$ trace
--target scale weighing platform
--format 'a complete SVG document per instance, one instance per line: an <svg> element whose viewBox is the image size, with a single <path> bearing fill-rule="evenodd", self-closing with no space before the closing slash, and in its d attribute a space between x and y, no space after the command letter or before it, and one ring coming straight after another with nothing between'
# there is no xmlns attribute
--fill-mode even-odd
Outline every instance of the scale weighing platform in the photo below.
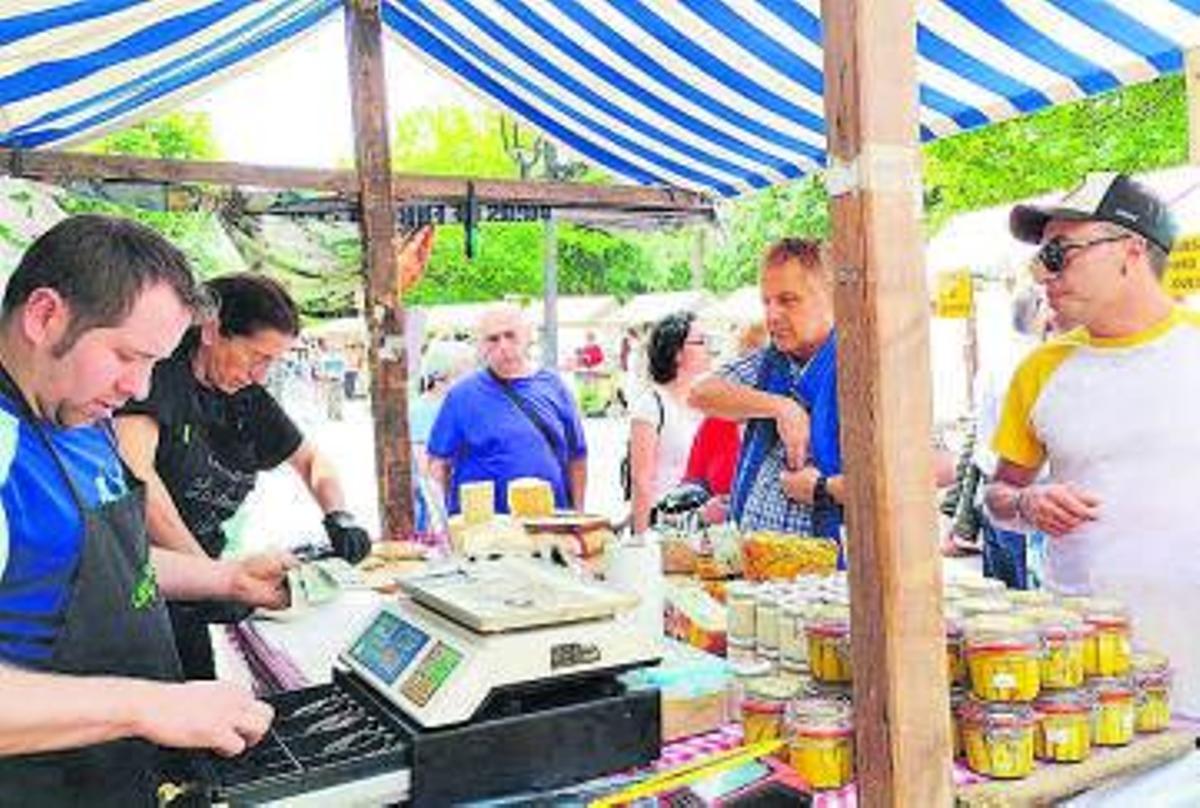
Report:
<svg viewBox="0 0 1200 808"><path fill-rule="evenodd" d="M233 804L262 804L285 799L324 805L404 803L439 805L514 792L550 789L648 763L660 754L660 704L657 689L627 690L616 674L659 662L657 644L615 616L637 605L635 596L581 580L566 571L532 559L502 558L453 564L401 584L409 599L383 603L340 653L332 683L267 698L277 710L273 728L260 744L235 759L209 761L213 798Z"/></svg>

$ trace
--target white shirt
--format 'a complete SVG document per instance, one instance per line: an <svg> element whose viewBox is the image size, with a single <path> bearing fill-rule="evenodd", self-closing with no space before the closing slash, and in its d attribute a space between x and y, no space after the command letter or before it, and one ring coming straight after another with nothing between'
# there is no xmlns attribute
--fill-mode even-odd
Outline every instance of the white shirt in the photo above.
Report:
<svg viewBox="0 0 1200 808"><path fill-rule="evenodd" d="M1074 484L1099 498L1099 517L1064 536L1048 538L1046 578L1050 587L1063 592L1108 595L1123 600L1132 611L1134 642L1169 654L1177 671L1175 707L1200 718L1200 643L1195 640L1194 623L1200 615L1200 528L1195 504L1200 491L1200 432L1193 413L1200 398L1200 317L1177 307L1165 321L1135 336L1119 339L1097 339L1078 329L1035 350L1016 371L992 446L1000 457L1030 469L1048 463L1050 481Z"/></svg>
<svg viewBox="0 0 1200 808"><path fill-rule="evenodd" d="M641 421L650 425L651 429L658 429L661 414L662 427L658 432L658 443L651 498L656 501L679 484L683 478L694 438L703 417L701 412L677 401L661 385L651 384L635 401L630 413L631 421ZM662 402L661 412L655 397Z"/></svg>

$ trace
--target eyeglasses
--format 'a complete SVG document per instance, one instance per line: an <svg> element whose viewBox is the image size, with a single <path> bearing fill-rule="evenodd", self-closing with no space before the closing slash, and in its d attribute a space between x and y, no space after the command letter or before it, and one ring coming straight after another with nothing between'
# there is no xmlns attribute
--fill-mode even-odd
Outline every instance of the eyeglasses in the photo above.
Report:
<svg viewBox="0 0 1200 808"><path fill-rule="evenodd" d="M1064 242L1059 238L1052 239L1041 246L1036 255L1036 261L1052 275L1057 276L1064 272L1072 251L1079 251L1102 244L1123 241L1129 239L1130 235L1118 235L1098 238L1090 241L1075 243Z"/></svg>
<svg viewBox="0 0 1200 808"><path fill-rule="evenodd" d="M712 347L713 343L712 339L708 337L698 337L696 338L692 338L685 340L685 344L690 345L695 345L707 347Z"/></svg>

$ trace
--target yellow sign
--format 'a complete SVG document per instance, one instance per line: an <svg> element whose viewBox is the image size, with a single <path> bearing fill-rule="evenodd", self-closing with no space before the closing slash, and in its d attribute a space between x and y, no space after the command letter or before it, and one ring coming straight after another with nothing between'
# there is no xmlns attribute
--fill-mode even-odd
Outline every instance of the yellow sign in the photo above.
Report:
<svg viewBox="0 0 1200 808"><path fill-rule="evenodd" d="M1200 234L1192 234L1178 237L1170 254L1163 278L1163 287L1172 297L1200 294Z"/></svg>
<svg viewBox="0 0 1200 808"><path fill-rule="evenodd" d="M962 319L969 317L972 307L972 282L970 271L963 269L958 271L939 273L937 277L936 290L935 316L943 318Z"/></svg>

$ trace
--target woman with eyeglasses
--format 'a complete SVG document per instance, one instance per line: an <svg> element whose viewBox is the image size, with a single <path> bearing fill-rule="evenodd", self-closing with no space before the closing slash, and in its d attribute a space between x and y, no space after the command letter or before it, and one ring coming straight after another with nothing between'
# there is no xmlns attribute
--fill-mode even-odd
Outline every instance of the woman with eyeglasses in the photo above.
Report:
<svg viewBox="0 0 1200 808"><path fill-rule="evenodd" d="M684 475L691 446L703 415L686 404L692 382L711 368L711 355L708 337L692 312L678 312L662 318L653 327L647 345L648 366L651 383L634 402L631 411L630 440L630 468L633 530L640 533L650 527L650 514L655 503L680 482Z"/></svg>

